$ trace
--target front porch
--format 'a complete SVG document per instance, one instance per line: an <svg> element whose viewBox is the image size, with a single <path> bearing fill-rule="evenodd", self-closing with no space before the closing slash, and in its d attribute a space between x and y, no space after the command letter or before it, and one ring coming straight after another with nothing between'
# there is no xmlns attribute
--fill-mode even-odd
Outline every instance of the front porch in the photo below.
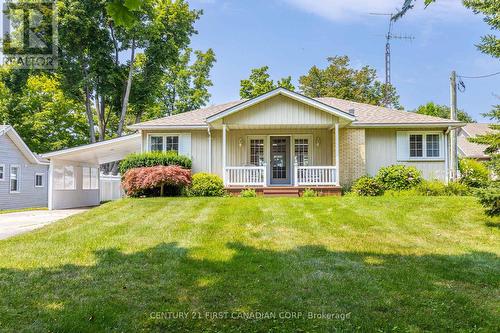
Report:
<svg viewBox="0 0 500 333"><path fill-rule="evenodd" d="M299 195L308 187L325 194L340 194L339 159L339 124L335 123L327 127L298 127L287 129L243 128L239 127L231 128L226 124L222 124L222 174L225 186L231 194L237 193L246 188L253 188L260 194L266 195L277 194L290 194Z"/></svg>

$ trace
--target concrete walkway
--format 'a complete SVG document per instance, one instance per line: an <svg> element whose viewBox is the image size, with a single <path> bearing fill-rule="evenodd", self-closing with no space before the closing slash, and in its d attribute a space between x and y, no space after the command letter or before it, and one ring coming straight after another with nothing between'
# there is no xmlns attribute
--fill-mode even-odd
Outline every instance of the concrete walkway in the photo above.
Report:
<svg viewBox="0 0 500 333"><path fill-rule="evenodd" d="M86 211L87 209L70 209L66 210L38 210L0 214L0 239L4 239L15 235L31 231L42 227L46 225L67 217Z"/></svg>

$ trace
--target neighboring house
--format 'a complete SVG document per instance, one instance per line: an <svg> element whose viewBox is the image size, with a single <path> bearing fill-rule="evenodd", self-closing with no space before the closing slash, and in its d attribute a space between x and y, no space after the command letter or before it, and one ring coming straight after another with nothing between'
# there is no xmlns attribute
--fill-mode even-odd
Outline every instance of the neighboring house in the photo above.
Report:
<svg viewBox="0 0 500 333"><path fill-rule="evenodd" d="M340 193L341 186L348 185L365 174L374 175L381 167L396 164L412 165L421 170L425 178L447 181L451 167L448 159L450 130L464 126L461 122L332 98L311 98L281 88L253 99L226 103L129 126L130 129L137 130L138 134L89 145L46 154L51 164L52 183L49 198L49 208L64 208L99 204L99 191L83 184L98 183L92 175L98 176L94 170L100 164L122 159L126 154L136 151L161 151L174 150L193 159L193 172L207 172L220 175L229 191L238 191L245 187L252 187L265 192L282 191L314 187L328 193Z"/></svg>
<svg viewBox="0 0 500 333"><path fill-rule="evenodd" d="M469 158L485 161L489 160L491 158L484 152L488 145L479 144L470 142L467 138L474 138L480 135L484 135L489 132L493 131L489 126L491 124L477 123L469 123L464 126L457 131L457 140L458 150L459 156Z"/></svg>
<svg viewBox="0 0 500 333"><path fill-rule="evenodd" d="M48 203L48 161L33 153L24 142L12 126L4 125L0 125L0 209L14 209L32 207L47 207Z"/></svg>

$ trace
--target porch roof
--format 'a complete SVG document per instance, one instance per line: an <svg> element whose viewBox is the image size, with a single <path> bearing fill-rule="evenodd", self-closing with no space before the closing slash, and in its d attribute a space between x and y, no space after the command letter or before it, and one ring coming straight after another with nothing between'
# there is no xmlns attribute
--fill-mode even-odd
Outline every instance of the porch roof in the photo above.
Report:
<svg viewBox="0 0 500 333"><path fill-rule="evenodd" d="M101 164L117 161L122 159L128 154L141 151L141 134L134 134L109 140L86 145L43 154L42 157L49 159L54 159L79 162Z"/></svg>

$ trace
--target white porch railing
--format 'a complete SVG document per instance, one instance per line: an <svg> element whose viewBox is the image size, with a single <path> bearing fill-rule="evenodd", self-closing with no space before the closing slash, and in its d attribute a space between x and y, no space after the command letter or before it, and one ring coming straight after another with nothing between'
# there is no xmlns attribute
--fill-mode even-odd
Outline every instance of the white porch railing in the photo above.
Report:
<svg viewBox="0 0 500 333"><path fill-rule="evenodd" d="M262 166L250 166L228 167L225 168L226 178L226 186L267 186L266 171L266 165Z"/></svg>
<svg viewBox="0 0 500 333"><path fill-rule="evenodd" d="M294 178L295 182L295 186L315 186L338 185L337 175L335 166L301 166L295 165L295 176Z"/></svg>

